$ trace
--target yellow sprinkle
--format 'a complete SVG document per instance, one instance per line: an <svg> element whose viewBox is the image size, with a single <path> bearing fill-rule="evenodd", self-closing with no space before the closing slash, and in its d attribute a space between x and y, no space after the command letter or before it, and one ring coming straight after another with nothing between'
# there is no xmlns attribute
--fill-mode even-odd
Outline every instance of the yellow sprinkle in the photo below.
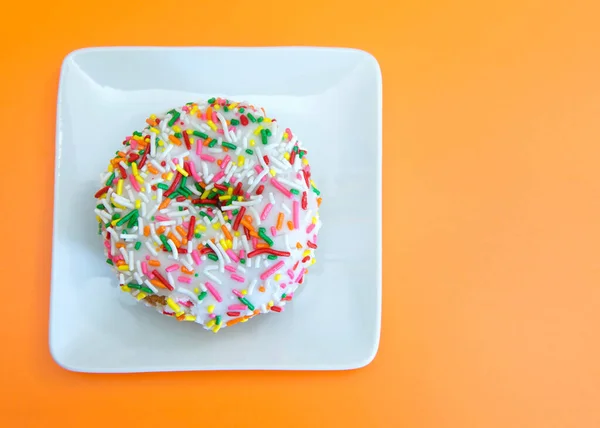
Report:
<svg viewBox="0 0 600 428"><path fill-rule="evenodd" d="M156 195L152 195L151 198L152 200L156 200L157 198L157 196Z"/></svg>
<svg viewBox="0 0 600 428"><path fill-rule="evenodd" d="M177 312L181 312L181 309L178 304L173 301L172 298L168 297L167 300L167 305L177 313Z"/></svg>
<svg viewBox="0 0 600 428"><path fill-rule="evenodd" d="M140 188L141 192L146 192L146 188L144 187L142 187Z"/></svg>
<svg viewBox="0 0 600 428"><path fill-rule="evenodd" d="M217 230L220 229L220 223L216 222L218 223L216 223L213 225L213 229Z"/></svg>
<svg viewBox="0 0 600 428"><path fill-rule="evenodd" d="M122 194L123 186L123 179L119 179L117 186L116 194L120 195Z"/></svg>
<svg viewBox="0 0 600 428"><path fill-rule="evenodd" d="M240 236L240 232L238 231L234 231L234 236L239 237Z"/></svg>
<svg viewBox="0 0 600 428"><path fill-rule="evenodd" d="M129 271L129 266L127 264L123 264L123 265L118 266L118 270L121 271Z"/></svg>
<svg viewBox="0 0 600 428"><path fill-rule="evenodd" d="M208 307L207 305L207 309L208 313L213 313L215 306L213 305L209 305Z"/></svg>
<svg viewBox="0 0 600 428"><path fill-rule="evenodd" d="M262 126L258 126L254 132L254 135L259 135L260 131L264 128Z"/></svg>
<svg viewBox="0 0 600 428"><path fill-rule="evenodd" d="M248 321L249 318L247 317L243 317L245 318L241 321L240 322L240 323L244 323Z"/></svg>
<svg viewBox="0 0 600 428"><path fill-rule="evenodd" d="M289 152L284 152L284 158L287 160L291 159L290 158L290 156Z"/></svg>
<svg viewBox="0 0 600 428"><path fill-rule="evenodd" d="M286 139L288 138L288 134L286 131L283 135L283 138Z"/></svg>
<svg viewBox="0 0 600 428"><path fill-rule="evenodd" d="M302 161L303 165L306 165L304 166L308 165L308 159L305 157L303 157Z"/></svg>
<svg viewBox="0 0 600 428"><path fill-rule="evenodd" d="M150 131L156 134L159 134L160 132L157 128L153 127L148 128L150 129Z"/></svg>
<svg viewBox="0 0 600 428"><path fill-rule="evenodd" d="M219 241L223 248L226 249L228 248L226 241L224 239L220 239L220 241Z"/></svg>
<svg viewBox="0 0 600 428"><path fill-rule="evenodd" d="M307 257L306 256L310 255L310 250L305 250L303 254L303 257Z"/></svg>
<svg viewBox="0 0 600 428"><path fill-rule="evenodd" d="M144 184L144 182L143 178L139 175L136 175L134 176L136 180L137 181L141 184Z"/></svg>
<svg viewBox="0 0 600 428"><path fill-rule="evenodd" d="M233 193L233 189L234 191L233 187L229 187L227 191L229 195L232 195Z"/></svg>
<svg viewBox="0 0 600 428"><path fill-rule="evenodd" d="M239 103L237 102L236 102L232 103L232 104L228 106L228 109L231 110L236 107Z"/></svg>
<svg viewBox="0 0 600 428"><path fill-rule="evenodd" d="M195 139L190 137L189 139L190 141L190 145L194 145L195 141Z"/></svg>
<svg viewBox="0 0 600 428"><path fill-rule="evenodd" d="M190 114L195 115L197 113L198 109L197 105L194 105L190 111Z"/></svg>
<svg viewBox="0 0 600 428"><path fill-rule="evenodd" d="M274 280L276 281L279 281L281 277L281 274L277 274L274 276Z"/></svg>
<svg viewBox="0 0 600 428"><path fill-rule="evenodd" d="M136 209L140 209L141 205L141 200L139 199L138 198L135 202L135 207Z"/></svg>
<svg viewBox="0 0 600 428"><path fill-rule="evenodd" d="M202 199L208 198L206 197L210 194L211 190L205 190L201 196Z"/></svg>
<svg viewBox="0 0 600 428"><path fill-rule="evenodd" d="M249 145L251 146L255 146L255 142L253 139L249 141Z"/></svg>
<svg viewBox="0 0 600 428"><path fill-rule="evenodd" d="M312 218L312 223L315 224L317 223L317 218L315 217Z"/></svg>
<svg viewBox="0 0 600 428"><path fill-rule="evenodd" d="M124 285L125 286L120 287L123 292L130 292L131 290L128 286Z"/></svg>
<svg viewBox="0 0 600 428"><path fill-rule="evenodd" d="M178 311L180 312L176 312L175 315L176 317L180 317L180 316L184 315L185 312L183 311Z"/></svg>
<svg viewBox="0 0 600 428"><path fill-rule="evenodd" d="M194 292L195 294L199 294L200 291L198 287L196 287L195 289L194 287Z"/></svg>
<svg viewBox="0 0 600 428"><path fill-rule="evenodd" d="M225 221L228 221L229 219L230 218L226 215L223 216L223 217Z"/></svg>
<svg viewBox="0 0 600 428"><path fill-rule="evenodd" d="M192 322L196 320L196 316L188 314L188 315L185 316L184 320L187 321L192 321Z"/></svg>
<svg viewBox="0 0 600 428"><path fill-rule="evenodd" d="M202 231L202 232L206 231L206 226L201 224L199 224L196 226L196 230L198 231Z"/></svg>
<svg viewBox="0 0 600 428"><path fill-rule="evenodd" d="M242 196L238 196L237 200L240 202L244 201L243 200L243 197Z"/></svg>
<svg viewBox="0 0 600 428"><path fill-rule="evenodd" d="M167 180L169 181L173 179L174 174L173 172L169 172L167 175Z"/></svg>
<svg viewBox="0 0 600 428"><path fill-rule="evenodd" d="M219 110L221 108L219 104L217 104L213 107L214 109L215 110Z"/></svg>
<svg viewBox="0 0 600 428"><path fill-rule="evenodd" d="M184 177L188 177L189 174L178 164L176 166L176 170L180 172Z"/></svg>
<svg viewBox="0 0 600 428"><path fill-rule="evenodd" d="M237 162L238 166L243 166L245 161L245 157L241 155L238 156L238 160Z"/></svg>
<svg viewBox="0 0 600 428"><path fill-rule="evenodd" d="M140 292L136 295L136 299L139 301L146 297L147 295L148 294L144 292Z"/></svg>
<svg viewBox="0 0 600 428"><path fill-rule="evenodd" d="M229 195L222 195L224 196L219 196L219 200L227 200L231 199L231 196Z"/></svg>
<svg viewBox="0 0 600 428"><path fill-rule="evenodd" d="M316 259L314 258L312 258L311 261L311 265L315 264L316 263Z"/></svg>
<svg viewBox="0 0 600 428"><path fill-rule="evenodd" d="M215 319L212 319L205 325L209 328L213 327L215 325L216 321Z"/></svg>
<svg viewBox="0 0 600 428"><path fill-rule="evenodd" d="M270 309L270 307L274 306L274 302L272 300L268 302L268 306Z"/></svg>
<svg viewBox="0 0 600 428"><path fill-rule="evenodd" d="M108 172L113 172L114 170L114 166L111 164L109 164L108 167Z"/></svg>
<svg viewBox="0 0 600 428"><path fill-rule="evenodd" d="M270 172L271 176L275 176L276 175L276 171L275 170L271 168L269 172Z"/></svg>
<svg viewBox="0 0 600 428"><path fill-rule="evenodd" d="M162 146L160 147L164 146L164 142L162 140L158 139L157 142L158 146Z"/></svg>
<svg viewBox="0 0 600 428"><path fill-rule="evenodd" d="M142 137L134 135L132 138L137 141L142 141L143 139Z"/></svg>
<svg viewBox="0 0 600 428"><path fill-rule="evenodd" d="M226 242L228 246L228 249L232 249L233 248L233 244L232 240L227 239Z"/></svg>
<svg viewBox="0 0 600 428"><path fill-rule="evenodd" d="M96 218L99 223L102 223L103 222L101 218L99 218L101 217L97 215Z"/></svg>
<svg viewBox="0 0 600 428"><path fill-rule="evenodd" d="M134 162L131 163L133 173L134 175L138 175L139 172L138 171L137 164Z"/></svg>
<svg viewBox="0 0 600 428"><path fill-rule="evenodd" d="M181 132L181 128L179 126L175 125L173 125L172 128L176 133L180 133Z"/></svg>
<svg viewBox="0 0 600 428"><path fill-rule="evenodd" d="M310 180L310 184L316 188L317 187L312 179Z"/></svg>
<svg viewBox="0 0 600 428"><path fill-rule="evenodd" d="M213 120L208 120L207 123L210 128L214 131L218 130L217 129L216 125L211 121Z"/></svg>
<svg viewBox="0 0 600 428"><path fill-rule="evenodd" d="M212 331L215 333L217 333L221 328L221 324L219 325L214 327Z"/></svg>
<svg viewBox="0 0 600 428"><path fill-rule="evenodd" d="M151 114L150 117L150 119L154 120L155 118L156 120L156 115L155 114Z"/></svg>
<svg viewBox="0 0 600 428"><path fill-rule="evenodd" d="M247 290L243 289L245 290L241 290L241 294L243 295L247 295L248 291L247 293Z"/></svg>
<svg viewBox="0 0 600 428"><path fill-rule="evenodd" d="M185 131L189 134L187 135L191 135L193 134L193 130L192 129L188 129Z"/></svg>
<svg viewBox="0 0 600 428"><path fill-rule="evenodd" d="M272 121L272 119L270 118L266 118L265 116L264 121L264 122L271 123Z"/></svg>

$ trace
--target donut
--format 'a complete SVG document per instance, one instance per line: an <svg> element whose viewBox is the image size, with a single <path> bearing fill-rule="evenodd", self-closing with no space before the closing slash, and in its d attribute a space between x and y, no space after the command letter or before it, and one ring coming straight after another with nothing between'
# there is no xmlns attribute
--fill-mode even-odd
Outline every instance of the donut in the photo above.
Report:
<svg viewBox="0 0 600 428"><path fill-rule="evenodd" d="M95 213L107 263L116 274L120 290L164 315L182 321L194 322L214 332L269 312L282 312L304 280L310 266L316 262L317 236L322 224L319 217L320 192L312 179L307 151L294 133L266 115L265 110L248 103L215 97L205 101L191 102L162 114L149 116L143 129L127 136L101 176L101 187L95 194L96 202Z"/></svg>

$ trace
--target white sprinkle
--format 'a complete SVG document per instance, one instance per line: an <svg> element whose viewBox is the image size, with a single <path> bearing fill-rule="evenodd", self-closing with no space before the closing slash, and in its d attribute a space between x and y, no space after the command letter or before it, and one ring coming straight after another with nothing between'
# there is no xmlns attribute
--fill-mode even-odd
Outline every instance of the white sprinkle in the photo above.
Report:
<svg viewBox="0 0 600 428"><path fill-rule="evenodd" d="M132 209L134 208L134 204L133 204L127 199L114 193L110 196L112 196L113 200L116 204L122 205L128 208Z"/></svg>
<svg viewBox="0 0 600 428"><path fill-rule="evenodd" d="M210 273L205 269L204 272L204 274L218 284L222 284L222 281L215 276ZM203 291L206 291L206 288L204 288Z"/></svg>
<svg viewBox="0 0 600 428"><path fill-rule="evenodd" d="M305 190L305 188L298 184L285 179L280 177L278 177L278 180L280 183L288 185L288 186L301 191Z"/></svg>
<svg viewBox="0 0 600 428"><path fill-rule="evenodd" d="M174 243L171 239L168 239L167 243L171 246L173 256L175 260L178 260L178 253L177 248Z"/></svg>
<svg viewBox="0 0 600 428"><path fill-rule="evenodd" d="M155 293L159 292L158 291L156 287L147 279L143 281L148 287L149 288Z"/></svg>
<svg viewBox="0 0 600 428"><path fill-rule="evenodd" d="M208 244L215 253L217 255L219 263L219 268L220 272L224 273L224 265L223 258L221 255L219 250L216 245L209 240L205 242Z"/></svg>
<svg viewBox="0 0 600 428"><path fill-rule="evenodd" d="M168 220L170 221L162 221L155 223L159 226L169 226L176 225L176 221L172 220Z"/></svg>
<svg viewBox="0 0 600 428"><path fill-rule="evenodd" d="M149 251L155 256L157 256L157 253L154 248L151 244L150 241L146 241L145 244Z"/></svg>
<svg viewBox="0 0 600 428"><path fill-rule="evenodd" d="M242 235L242 244L246 253L247 253L251 252L248 240L245 235Z"/></svg>
<svg viewBox="0 0 600 428"><path fill-rule="evenodd" d="M182 210L184 211L178 211L172 212L171 211L169 215L172 217L184 217L190 214L191 213L187 210Z"/></svg>
<svg viewBox="0 0 600 428"><path fill-rule="evenodd" d="M291 214L291 211L289 207L284 203L282 203L281 206L284 210L285 211L287 212L285 213Z"/></svg>
<svg viewBox="0 0 600 428"><path fill-rule="evenodd" d="M231 203L237 206L250 206L258 204L262 201L262 194L261 196L260 194L261 198L253 199L254 200L239 202L241 201L234 201Z"/></svg>
<svg viewBox="0 0 600 428"><path fill-rule="evenodd" d="M249 210L254 217L256 221L256 223L259 227L261 224L260 216L258 213L254 208L255 207L250 206L249 209Z"/></svg>
<svg viewBox="0 0 600 428"><path fill-rule="evenodd" d="M186 259L180 259L180 261L186 268L187 269L191 271L192 269L193 271L193 266L191 265L192 261L191 260L191 256L188 254L185 255L190 258L190 259L189 263Z"/></svg>
<svg viewBox="0 0 600 428"><path fill-rule="evenodd" d="M158 171L162 173L166 172L166 171L158 162L154 160L150 160L150 162ZM157 183L162 181L163 181L162 178L159 182L158 180ZM155 184L157 184L156 183L152 183Z"/></svg>
<svg viewBox="0 0 600 428"><path fill-rule="evenodd" d="M219 112L216 114L223 128L223 134L225 138L225 140L229 142L231 141L231 137L228 128L228 126L225 119L221 113Z"/></svg>
<svg viewBox="0 0 600 428"><path fill-rule="evenodd" d="M120 234L120 238L124 240L137 240L138 236L137 234Z"/></svg>
<svg viewBox="0 0 600 428"><path fill-rule="evenodd" d="M123 247L122 246L119 250L123 257L126 264L128 264L128 262L129 258L127 253Z"/></svg>
<svg viewBox="0 0 600 428"><path fill-rule="evenodd" d="M304 219L304 222L308 222L311 218L312 214L312 210L308 210Z"/></svg>
<svg viewBox="0 0 600 428"><path fill-rule="evenodd" d="M111 221L111 216L110 216L105 212L98 209L96 209L94 210L97 215L100 216L105 223Z"/></svg>
<svg viewBox="0 0 600 428"><path fill-rule="evenodd" d="M123 274L121 272L119 275L119 284L125 284L125 279Z"/></svg>
<svg viewBox="0 0 600 428"><path fill-rule="evenodd" d="M176 284L175 283L174 279L171 273L167 273L167 280L172 287L174 285L172 284Z"/></svg>
<svg viewBox="0 0 600 428"><path fill-rule="evenodd" d="M178 287L175 291L180 292L178 293L184 294L191 298L193 302L194 301L197 300L197 297L193 292L182 287Z"/></svg>
<svg viewBox="0 0 600 428"><path fill-rule="evenodd" d="M275 205L276 203L274 196L272 192L269 192L269 199L272 205Z"/></svg>
<svg viewBox="0 0 600 428"><path fill-rule="evenodd" d="M117 239L118 234L116 232L112 227L108 227L107 226L106 231L110 233L111 239L111 240L116 241Z"/></svg>
<svg viewBox="0 0 600 428"><path fill-rule="evenodd" d="M216 246L221 252L227 263L231 263L231 260L229 256L224 249L220 243L217 243Z"/></svg>

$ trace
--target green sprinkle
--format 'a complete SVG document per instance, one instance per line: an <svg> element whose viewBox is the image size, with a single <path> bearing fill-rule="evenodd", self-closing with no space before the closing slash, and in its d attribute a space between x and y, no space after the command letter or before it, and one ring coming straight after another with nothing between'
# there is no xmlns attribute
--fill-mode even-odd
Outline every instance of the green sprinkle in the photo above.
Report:
<svg viewBox="0 0 600 428"><path fill-rule="evenodd" d="M181 206L179 206L178 209L179 211L183 211L183 207Z"/></svg>
<svg viewBox="0 0 600 428"><path fill-rule="evenodd" d="M141 289L142 286L138 284L132 283L127 284L128 287L134 289Z"/></svg>
<svg viewBox="0 0 600 428"><path fill-rule="evenodd" d="M290 189L291 190L289 191L295 195L299 195L300 192L296 189L292 189L294 188Z"/></svg>
<svg viewBox="0 0 600 428"><path fill-rule="evenodd" d="M313 186L312 185L312 189L314 192L315 193L318 195L320 195L320 191Z"/></svg>
<svg viewBox="0 0 600 428"><path fill-rule="evenodd" d="M163 190L168 190L169 188L169 186L163 183L159 183L158 185L157 183L157 187Z"/></svg>
<svg viewBox="0 0 600 428"><path fill-rule="evenodd" d="M168 112L171 113L172 113L172 117L168 123L168 126L171 127L174 125L179 118L180 117L180 113L175 110L172 110Z"/></svg>
<svg viewBox="0 0 600 428"><path fill-rule="evenodd" d="M224 106L224 111L226 112L230 111L229 110L228 106Z"/></svg>
<svg viewBox="0 0 600 428"><path fill-rule="evenodd" d="M236 126L240 124L240 121L236 119L231 119L230 123L232 123L230 124Z"/></svg>
<svg viewBox="0 0 600 428"><path fill-rule="evenodd" d="M249 149L247 149L245 150L247 154L252 155L254 154L253 150Z"/></svg>
<svg viewBox="0 0 600 428"><path fill-rule="evenodd" d="M266 133L264 129L262 130L261 131L261 137L263 145L269 144L268 143L268 138Z"/></svg>
<svg viewBox="0 0 600 428"><path fill-rule="evenodd" d="M210 216L206 213L201 211L199 214L204 217L206 217L210 218Z"/></svg>
<svg viewBox="0 0 600 428"><path fill-rule="evenodd" d="M286 293L283 293L281 297L281 299L283 299L287 296Z"/></svg>
<svg viewBox="0 0 600 428"><path fill-rule="evenodd" d="M111 186L115 178L115 172L112 172L112 173L109 177L106 182L106 186Z"/></svg>
<svg viewBox="0 0 600 428"><path fill-rule="evenodd" d="M134 250L139 250L141 247L142 243L139 241L137 242L136 243L134 248L136 249Z"/></svg>
<svg viewBox="0 0 600 428"><path fill-rule="evenodd" d="M128 228L132 228L138 223L138 219L139 215L137 214L133 216L132 216L130 220L127 225Z"/></svg>
<svg viewBox="0 0 600 428"><path fill-rule="evenodd" d="M305 153L305 151L300 151L299 154L299 158L302 159Z"/></svg>
<svg viewBox="0 0 600 428"><path fill-rule="evenodd" d="M272 137L272 133L270 129L266 129L265 131L266 135L270 137L271 135Z"/></svg>
<svg viewBox="0 0 600 428"><path fill-rule="evenodd" d="M246 110L243 108L239 108L238 112L239 111L241 113L242 113Z"/></svg>
<svg viewBox="0 0 600 428"><path fill-rule="evenodd" d="M154 291L149 288L145 286L141 286L143 287L140 287L140 290L145 292L149 294L154 294Z"/></svg>
<svg viewBox="0 0 600 428"><path fill-rule="evenodd" d="M141 137L142 135L142 133L138 131L134 131L132 135Z"/></svg>
<svg viewBox="0 0 600 428"><path fill-rule="evenodd" d="M218 257L215 254L211 253L209 255L208 253L208 258L214 261L218 261Z"/></svg>
<svg viewBox="0 0 600 428"><path fill-rule="evenodd" d="M216 98L212 97L214 98L210 98L208 101L208 103L212 104L213 103L216 101Z"/></svg>
<svg viewBox="0 0 600 428"><path fill-rule="evenodd" d="M179 189L171 193L168 197L170 199L174 199L178 196L180 195Z"/></svg>
<svg viewBox="0 0 600 428"><path fill-rule="evenodd" d="M221 316L219 315L217 315L215 319L216 320L216 324L217 326L220 325L221 321Z"/></svg>
<svg viewBox="0 0 600 428"><path fill-rule="evenodd" d="M114 265L114 264L111 259L107 259L106 262L106 263L110 265Z"/></svg>
<svg viewBox="0 0 600 428"><path fill-rule="evenodd" d="M104 210L105 208L106 207L102 204L100 204L96 206L97 209Z"/></svg>
<svg viewBox="0 0 600 428"><path fill-rule="evenodd" d="M293 151L297 153L298 151L299 150L297 145L296 144L293 148Z"/></svg>
<svg viewBox="0 0 600 428"><path fill-rule="evenodd" d="M120 218L121 216L121 214L119 213L114 213L111 218L111 221L113 221Z"/></svg>
<svg viewBox="0 0 600 428"><path fill-rule="evenodd" d="M222 145L222 146L227 148L233 150L237 149L237 146L231 143L227 142L223 142Z"/></svg>
<svg viewBox="0 0 600 428"><path fill-rule="evenodd" d="M247 116L251 122L255 123L256 122L256 118L250 113L248 113Z"/></svg>
<svg viewBox="0 0 600 428"><path fill-rule="evenodd" d="M234 216L238 214L239 212L239 210L235 209L236 210L232 210L232 215L234 215Z"/></svg>
<svg viewBox="0 0 600 428"><path fill-rule="evenodd" d="M278 256L274 255L271 254L266 257L271 260L275 260L278 258L276 257Z"/></svg>
<svg viewBox="0 0 600 428"><path fill-rule="evenodd" d="M199 276L198 273L195 273L194 276L197 277Z"/></svg>
<svg viewBox="0 0 600 428"><path fill-rule="evenodd" d="M247 306L250 310L254 310L255 308L246 298L242 298L238 297L238 298L240 301L241 302Z"/></svg>
<svg viewBox="0 0 600 428"><path fill-rule="evenodd" d="M175 137L180 139L181 138L183 137L182 133L178 133L180 132L174 134Z"/></svg>
<svg viewBox="0 0 600 428"><path fill-rule="evenodd" d="M199 301L201 301L207 296L207 292L206 291L202 291L198 296Z"/></svg>
<svg viewBox="0 0 600 428"><path fill-rule="evenodd" d="M270 246L274 245L273 244L273 242L266 234L265 228L259 228L259 230L258 235Z"/></svg>
<svg viewBox="0 0 600 428"><path fill-rule="evenodd" d="M185 188L188 177L183 176L180 182L179 188L180 190Z"/></svg>
<svg viewBox="0 0 600 428"><path fill-rule="evenodd" d="M210 141L208 145L209 149L210 148L214 147L217 143L217 141L218 140L214 139Z"/></svg>
<svg viewBox="0 0 600 428"><path fill-rule="evenodd" d="M208 138L208 135L202 132L195 130L193 131L193 135L204 139Z"/></svg>
<svg viewBox="0 0 600 428"><path fill-rule="evenodd" d="M195 233L194 237L197 239L199 239L203 236L199 233Z"/></svg>
<svg viewBox="0 0 600 428"><path fill-rule="evenodd" d="M258 117L257 122L259 123L263 122L264 118L262 117Z"/></svg>
<svg viewBox="0 0 600 428"><path fill-rule="evenodd" d="M245 264L246 263L246 259L240 259L240 263Z"/></svg>
<svg viewBox="0 0 600 428"><path fill-rule="evenodd" d="M133 209L133 210L119 220L116 224L118 226L120 226L132 219L134 217L137 221L138 211L137 209Z"/></svg>
<svg viewBox="0 0 600 428"><path fill-rule="evenodd" d="M166 237L162 234L159 237L159 238L165 247L166 250L170 252L172 252L172 248L171 247L168 243L168 241Z"/></svg>

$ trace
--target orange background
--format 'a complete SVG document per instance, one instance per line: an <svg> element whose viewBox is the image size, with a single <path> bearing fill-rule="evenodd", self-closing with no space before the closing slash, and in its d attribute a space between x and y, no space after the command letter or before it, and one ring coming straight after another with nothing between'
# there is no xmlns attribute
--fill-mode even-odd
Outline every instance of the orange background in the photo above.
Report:
<svg viewBox="0 0 600 428"><path fill-rule="evenodd" d="M147 425L181 426L185 423L238 426L462 427L600 427L600 256L600 27L598 2L536 0L470 1L302 1L295 7L282 1L176 2L57 2L9 1L2 11L0 70L2 160L0 170L0 223L3 308L0 312L0 408L5 426L77 426L123 426L142 419ZM357 47L373 53L381 63L384 85L384 291L382 339L379 354L371 365L358 371L325 373L233 372L118 375L90 375L65 372L52 361L47 344L55 111L59 67L64 56L75 48L102 45L316 45Z"/></svg>

